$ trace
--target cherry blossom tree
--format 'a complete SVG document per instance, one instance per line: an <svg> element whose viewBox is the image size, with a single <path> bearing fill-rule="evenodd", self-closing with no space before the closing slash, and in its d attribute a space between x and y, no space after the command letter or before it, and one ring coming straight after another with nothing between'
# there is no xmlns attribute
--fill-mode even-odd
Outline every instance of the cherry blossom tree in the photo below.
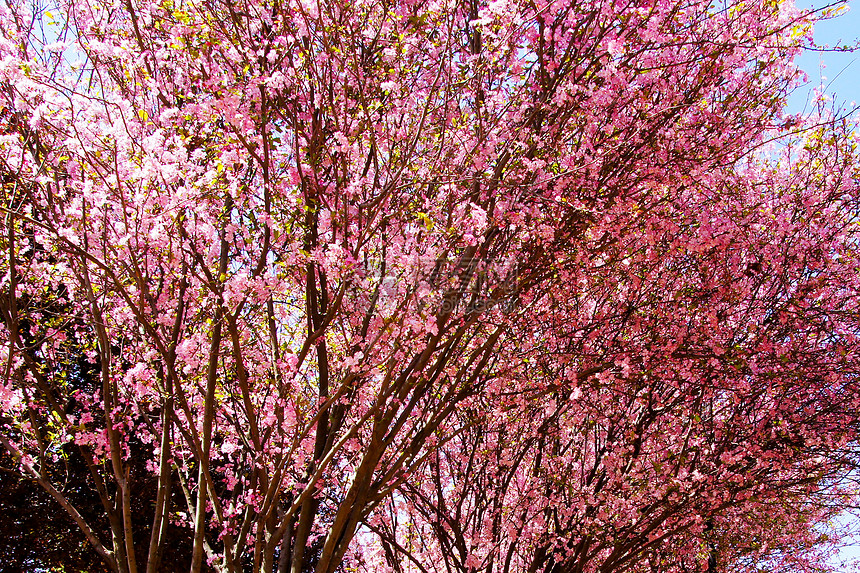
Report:
<svg viewBox="0 0 860 573"><path fill-rule="evenodd" d="M621 1L616 2L231 0L10 1L0 8L0 173L2 177L0 442L8 468L40 487L110 571L488 571L751 571L767 563L809 571L825 566L826 520L856 503L858 380L857 148L853 124L822 106L810 117L785 117L781 107L799 75L791 61L808 38L812 18L787 2Z"/></svg>
<svg viewBox="0 0 860 573"><path fill-rule="evenodd" d="M524 358L510 377L521 385L476 399L450 422L451 447L440 449L367 524L379 537L377 551L398 572L407 562L422 571L462 571L762 571L821 571L828 557L827 532L819 527L848 505L856 490L856 384L845 350L855 333L836 324L851 313L855 294L846 289L845 242L814 222L825 210L841 230L856 224L856 209L830 193L842 194L821 178L822 167L850 156L830 149L824 157L819 131L798 151L792 143L780 152L792 171L777 166L763 171L754 159L741 176L710 190L721 195L717 215L710 200L674 214L664 211L657 229L641 219L609 242L599 255L559 269L577 289L545 295L519 351ZM813 269L794 266L793 237L811 239L809 244L832 253ZM660 256L637 257L642 249L654 249Z"/></svg>

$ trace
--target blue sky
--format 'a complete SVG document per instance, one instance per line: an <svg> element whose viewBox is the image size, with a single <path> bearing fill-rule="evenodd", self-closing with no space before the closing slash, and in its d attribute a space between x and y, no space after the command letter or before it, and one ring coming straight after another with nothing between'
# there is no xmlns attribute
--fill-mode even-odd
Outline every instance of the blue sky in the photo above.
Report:
<svg viewBox="0 0 860 573"><path fill-rule="evenodd" d="M809 75L809 83L796 91L789 100L789 111L793 113L803 111L807 100L812 98L811 92L813 88L823 85L827 94L831 95L838 104L849 109L853 108L852 102L860 103L860 52L852 53L842 53L830 51L807 51L797 60L797 64ZM814 35L815 43L821 47L849 46L856 45L860 36L860 0L847 4L842 15L819 23L815 26ZM803 8L827 6L827 1L796 0L797 6Z"/></svg>

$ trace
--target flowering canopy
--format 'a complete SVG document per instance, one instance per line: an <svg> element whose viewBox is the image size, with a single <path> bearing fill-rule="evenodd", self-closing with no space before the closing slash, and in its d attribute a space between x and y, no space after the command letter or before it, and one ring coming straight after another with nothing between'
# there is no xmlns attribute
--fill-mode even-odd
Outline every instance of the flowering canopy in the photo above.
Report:
<svg viewBox="0 0 860 573"><path fill-rule="evenodd" d="M2 203L0 437L10 469L37 483L76 524L91 549L111 571L460 571L464 572L757 571L763 565L808 571L825 566L825 521L853 502L858 422L858 158L853 125L820 109L814 116L784 118L780 111L798 73L792 63L811 27L808 18L786 1L540 0L354 0L61 0L49 6L30 0L11 0L0 8L0 168ZM84 507L84 489L100 507Z"/></svg>

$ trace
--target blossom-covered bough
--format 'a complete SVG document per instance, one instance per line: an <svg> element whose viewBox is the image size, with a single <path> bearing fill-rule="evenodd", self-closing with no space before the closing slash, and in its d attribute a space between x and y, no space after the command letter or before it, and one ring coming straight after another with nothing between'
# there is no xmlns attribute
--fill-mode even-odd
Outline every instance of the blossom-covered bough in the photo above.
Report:
<svg viewBox="0 0 860 573"><path fill-rule="evenodd" d="M36 484L80 531L70 532L111 571L277 571L568 572L817 571L827 567L828 520L856 502L858 391L858 161L854 124L822 107L810 117L783 117L781 109L798 73L791 61L808 37L811 17L786 2L631 1L173 0L70 0L47 7L29 0L11 0L0 7L0 171L2 198L0 437L5 469Z"/></svg>

